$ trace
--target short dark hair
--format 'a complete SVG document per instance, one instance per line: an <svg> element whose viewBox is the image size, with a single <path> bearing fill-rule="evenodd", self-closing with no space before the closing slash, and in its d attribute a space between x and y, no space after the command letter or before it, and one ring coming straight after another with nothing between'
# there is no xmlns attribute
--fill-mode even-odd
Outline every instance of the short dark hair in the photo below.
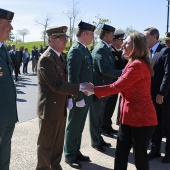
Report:
<svg viewBox="0 0 170 170"><path fill-rule="evenodd" d="M156 34L156 39L159 40L159 33L158 29L157 29L153 27L149 27L151 28L147 28L143 31L149 31L150 35L152 35L152 36Z"/></svg>
<svg viewBox="0 0 170 170"><path fill-rule="evenodd" d="M76 34L76 37L80 37L81 36L84 31L85 33L85 30L84 30L80 28L79 28Z"/></svg>
<svg viewBox="0 0 170 170"><path fill-rule="evenodd" d="M101 29L99 38L102 39L103 39L106 33L109 34L110 32L111 31Z"/></svg>

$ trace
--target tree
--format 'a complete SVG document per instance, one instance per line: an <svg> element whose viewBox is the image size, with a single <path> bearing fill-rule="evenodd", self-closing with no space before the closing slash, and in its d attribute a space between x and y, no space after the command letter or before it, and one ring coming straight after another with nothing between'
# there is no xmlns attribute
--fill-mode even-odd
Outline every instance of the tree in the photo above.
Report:
<svg viewBox="0 0 170 170"><path fill-rule="evenodd" d="M22 36L23 40L24 43L24 40L25 36L29 34L29 30L25 29L21 29L23 30L17 30L18 34Z"/></svg>
<svg viewBox="0 0 170 170"><path fill-rule="evenodd" d="M8 41L13 42L13 41L15 38L13 32L11 31L9 35L9 37Z"/></svg>
<svg viewBox="0 0 170 170"><path fill-rule="evenodd" d="M96 42L98 38L100 33L100 28L98 27L102 26L100 25L106 23L110 23L109 19L106 19L100 16L100 14L99 14L96 16L94 17L98 20L97 21L93 21L92 24L96 26L96 29L94 34L93 45L94 47L95 40Z"/></svg>
<svg viewBox="0 0 170 170"><path fill-rule="evenodd" d="M36 23L43 26L43 41L44 43L43 42L45 48L46 46L46 30L48 27L48 26L50 19L48 15L47 16L47 17L44 22L40 22L36 20Z"/></svg>
<svg viewBox="0 0 170 170"><path fill-rule="evenodd" d="M125 30L125 37L127 37L129 33L135 32L139 32L136 30L131 26L129 28L128 26Z"/></svg>
<svg viewBox="0 0 170 170"><path fill-rule="evenodd" d="M77 18L80 13L80 11L79 2L74 2L76 1L72 0L72 2L71 6L69 2L68 6L69 10L68 8L67 12L62 12L69 18L70 24L70 30L69 28L70 36L70 47L71 47L73 39L74 27L76 21L80 19L81 18L77 19Z"/></svg>

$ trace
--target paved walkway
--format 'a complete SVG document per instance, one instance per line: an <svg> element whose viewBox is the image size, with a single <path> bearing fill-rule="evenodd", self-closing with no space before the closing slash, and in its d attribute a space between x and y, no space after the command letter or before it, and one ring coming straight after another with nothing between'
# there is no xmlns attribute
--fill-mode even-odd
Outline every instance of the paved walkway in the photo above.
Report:
<svg viewBox="0 0 170 170"><path fill-rule="evenodd" d="M36 75L29 74L27 75L20 75L19 78L20 82L17 86L16 84L18 96L17 101L19 117L19 121L16 125L15 131L12 140L12 150L10 170L34 170L36 165L36 144L38 133L38 124L36 116L37 91L37 79ZM92 162L88 163L81 162L83 166L82 170L112 170L114 166L114 158L116 142L116 139L104 137L105 141L110 142L113 146L110 148L106 148L106 152L104 154L97 151L93 149L90 145L90 139L88 125L88 117L87 119L85 127L82 137L82 143L81 150L84 155L89 155ZM161 158L158 158L150 162L151 170L170 170L170 164L161 164ZM128 170L135 170L132 151L129 156ZM61 163L63 170L74 170L70 167L64 162L64 158L63 156ZM115 115L113 118L113 123L115 123ZM118 128L115 124L114 128L116 129ZM164 140L162 143L164 149ZM162 157L164 154L162 149L162 151Z"/></svg>

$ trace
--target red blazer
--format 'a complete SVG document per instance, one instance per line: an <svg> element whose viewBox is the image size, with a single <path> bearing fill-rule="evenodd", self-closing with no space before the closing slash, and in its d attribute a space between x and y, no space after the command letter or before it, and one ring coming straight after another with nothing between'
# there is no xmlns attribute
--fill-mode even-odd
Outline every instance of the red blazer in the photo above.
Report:
<svg viewBox="0 0 170 170"><path fill-rule="evenodd" d="M120 118L120 122L123 124L137 127L146 126L150 126L157 125L157 119L156 112L154 106L152 102L150 89L151 87L151 78L150 71L147 65L141 60L136 60L132 62L127 64L124 71L117 81L112 84L103 86L97 86L93 89L96 96L100 98L106 96L112 95L120 92L122 97L121 103Z"/></svg>

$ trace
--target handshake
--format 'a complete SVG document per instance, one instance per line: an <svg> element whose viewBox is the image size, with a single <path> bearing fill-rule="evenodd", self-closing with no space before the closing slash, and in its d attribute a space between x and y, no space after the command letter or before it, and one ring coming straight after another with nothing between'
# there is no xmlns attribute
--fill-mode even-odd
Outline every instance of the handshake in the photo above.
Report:
<svg viewBox="0 0 170 170"><path fill-rule="evenodd" d="M80 83L80 85L79 89L80 87L79 91L82 91L85 95L89 96L93 94L94 94L94 85L92 83L88 83L87 82L83 83Z"/></svg>

